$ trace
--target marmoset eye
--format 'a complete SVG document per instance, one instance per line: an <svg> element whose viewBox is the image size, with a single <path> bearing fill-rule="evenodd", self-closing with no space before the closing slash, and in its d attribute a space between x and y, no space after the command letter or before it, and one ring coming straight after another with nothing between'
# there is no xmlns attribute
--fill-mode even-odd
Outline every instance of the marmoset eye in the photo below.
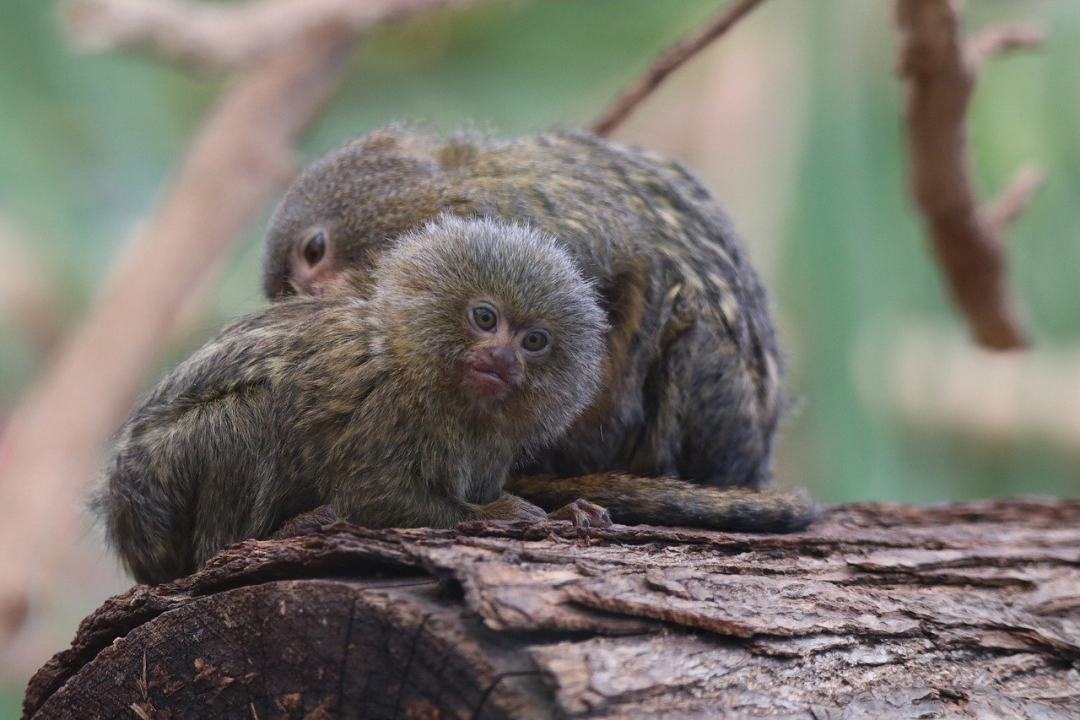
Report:
<svg viewBox="0 0 1080 720"><path fill-rule="evenodd" d="M534 353L540 352L546 349L550 342L550 338L547 332L542 330L532 330L526 334L522 342L522 346L526 351Z"/></svg>
<svg viewBox="0 0 1080 720"><path fill-rule="evenodd" d="M325 234L322 230L312 236L306 241L302 250L302 254L305 261L308 265L313 266L319 263L325 255L327 243Z"/></svg>
<svg viewBox="0 0 1080 720"><path fill-rule="evenodd" d="M498 317L496 311L491 307L487 305L478 305L472 309L471 316L473 324L480 330L488 332L494 330L498 322Z"/></svg>

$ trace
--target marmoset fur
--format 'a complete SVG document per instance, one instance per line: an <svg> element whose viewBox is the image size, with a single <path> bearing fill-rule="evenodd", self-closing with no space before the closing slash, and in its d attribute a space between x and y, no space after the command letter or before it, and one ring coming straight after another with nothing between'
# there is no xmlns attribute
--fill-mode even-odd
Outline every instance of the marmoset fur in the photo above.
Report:
<svg viewBox="0 0 1080 720"><path fill-rule="evenodd" d="M519 223L442 217L404 235L377 261L377 280L363 300L356 296L355 277L345 272L317 298L296 298L277 303L235 322L170 373L146 397L122 427L95 504L105 523L108 537L138 581L159 582L192 572L224 545L249 537L267 537L290 518L328 504L340 518L370 527L411 526L449 527L468 519L544 519L543 510L503 490L512 465L561 436L600 387L606 321L591 284L583 279L570 255L549 237ZM608 522L601 508L591 508L596 522Z"/></svg>
<svg viewBox="0 0 1080 720"><path fill-rule="evenodd" d="M264 256L264 290L272 299L296 293L316 295L343 273L364 273L368 281L353 288L363 296L379 283L378 259L409 232L439 214L519 220L554 236L596 286L610 329L606 335L600 393L564 434L525 465L507 488L548 508L582 496L607 506L616 521L704 525L717 528L786 531L804 526L815 516L812 504L802 494L723 492L665 481L670 476L721 488L762 488L770 482L773 446L786 398L783 388L782 360L764 291L728 219L710 193L681 164L581 132L546 133L502 141L465 133L448 138L392 127L369 134L313 163L289 190L271 221Z"/></svg>

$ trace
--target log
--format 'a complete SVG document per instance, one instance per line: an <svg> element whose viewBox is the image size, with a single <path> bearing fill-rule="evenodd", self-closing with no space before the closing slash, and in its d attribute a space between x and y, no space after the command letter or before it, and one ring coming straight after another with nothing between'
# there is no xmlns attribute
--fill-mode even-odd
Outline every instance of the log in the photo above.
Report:
<svg viewBox="0 0 1080 720"><path fill-rule="evenodd" d="M1014 500L918 507L872 504L836 508L806 532L787 535L753 535L641 526L577 532L569 524L465 524L454 530L373 530L336 523L310 535L274 541L249 541L227 548L199 572L172 584L136 587L109 600L83 622L70 648L56 655L30 680L23 710L32 718L372 718L719 717L1080 717L1080 501Z"/></svg>

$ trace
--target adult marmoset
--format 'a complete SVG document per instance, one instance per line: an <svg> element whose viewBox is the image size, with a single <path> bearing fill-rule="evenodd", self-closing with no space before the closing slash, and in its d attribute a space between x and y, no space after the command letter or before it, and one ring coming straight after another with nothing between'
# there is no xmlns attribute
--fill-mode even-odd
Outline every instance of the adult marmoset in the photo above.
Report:
<svg viewBox="0 0 1080 720"><path fill-rule="evenodd" d="M549 238L521 224L442 217L403 237L379 259L369 297L358 300L347 273L319 298L298 298L274 304L231 325L168 375L149 394L124 424L95 502L112 544L138 581L159 582L191 572L227 543L271 534L289 518L328 504L340 518L370 527L409 526L449 527L468 519L543 519L543 510L502 490L512 464L561 435L599 388L606 321L590 284L582 278L569 254Z"/></svg>
<svg viewBox="0 0 1080 720"><path fill-rule="evenodd" d="M369 134L313 163L287 192L270 223L264 257L264 291L271 297L318 292L343 272L369 271L400 236L442 212L467 217L518 219L554 236L595 284L611 328L605 339L602 390L571 427L511 481L514 491L539 503L552 504L580 495L609 506L615 521L695 524L732 529L789 530L806 525L815 513L805 496L742 491L716 494L659 479L672 476L723 488L761 488L770 480L772 451L785 400L781 356L764 291L727 218L709 192L680 164L581 132L546 133L502 141L464 133L449 138L393 127Z"/></svg>

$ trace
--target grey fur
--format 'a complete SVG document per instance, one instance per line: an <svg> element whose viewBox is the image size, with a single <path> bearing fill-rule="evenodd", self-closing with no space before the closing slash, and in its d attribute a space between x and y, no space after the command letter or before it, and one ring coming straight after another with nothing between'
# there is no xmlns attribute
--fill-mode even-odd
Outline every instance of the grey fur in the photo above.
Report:
<svg viewBox="0 0 1080 720"><path fill-rule="evenodd" d="M502 491L511 465L525 453L534 452L561 435L598 390L606 322L590 283L583 280L571 257L555 241L519 223L443 217L398 239L391 251L380 256L367 299L358 299L355 283L370 281L345 275L320 298L296 298L276 303L231 325L162 380L125 422L94 503L105 522L108 536L137 580L156 583L191 572L225 544L249 537L266 537L290 517L328 503L345 519L373 527L429 525L447 527L469 518L539 518L541 510ZM518 322L541 322L554 337L545 361L527 365L522 384L504 401L481 398L462 390L461 362L472 341L467 329L466 306L478 296L496 298Z"/></svg>
<svg viewBox="0 0 1080 720"><path fill-rule="evenodd" d="M604 389L568 431L523 470L565 477L612 471L644 476L674 476L718 486L761 487L770 481L772 450L785 400L781 358L764 291L727 218L711 194L684 167L656 155L580 132L548 133L502 141L466 134L446 138L394 127L369 134L315 162L290 189L271 221L264 257L264 288L271 298L293 291L314 292L340 272L355 271L377 280L371 268L398 237L443 211L466 217L520 219L556 237L596 285L611 326L607 339ZM300 242L319 228L326 233L331 246L317 273L301 278Z"/></svg>

